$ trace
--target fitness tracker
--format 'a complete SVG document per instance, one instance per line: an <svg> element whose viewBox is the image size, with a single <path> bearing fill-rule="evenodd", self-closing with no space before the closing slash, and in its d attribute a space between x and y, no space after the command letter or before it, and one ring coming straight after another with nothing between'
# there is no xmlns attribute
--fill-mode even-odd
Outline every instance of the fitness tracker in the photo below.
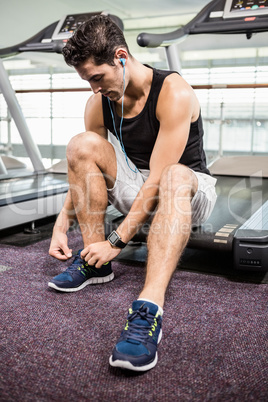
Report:
<svg viewBox="0 0 268 402"><path fill-rule="evenodd" d="M127 244L123 242L117 232L115 230L111 232L107 239L111 245L119 248L123 249Z"/></svg>

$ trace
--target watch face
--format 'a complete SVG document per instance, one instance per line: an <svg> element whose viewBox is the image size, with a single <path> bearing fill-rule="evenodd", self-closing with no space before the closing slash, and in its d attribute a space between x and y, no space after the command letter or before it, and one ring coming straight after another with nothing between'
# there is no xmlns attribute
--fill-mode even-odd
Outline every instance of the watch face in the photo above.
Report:
<svg viewBox="0 0 268 402"><path fill-rule="evenodd" d="M115 244L118 239L119 239L118 235L114 232L112 232L109 237L110 242L113 244Z"/></svg>

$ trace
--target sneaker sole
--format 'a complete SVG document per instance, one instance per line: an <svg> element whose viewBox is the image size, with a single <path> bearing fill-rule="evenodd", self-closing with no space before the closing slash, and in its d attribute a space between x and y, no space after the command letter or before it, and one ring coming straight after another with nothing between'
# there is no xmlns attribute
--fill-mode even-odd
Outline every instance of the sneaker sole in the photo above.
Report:
<svg viewBox="0 0 268 402"><path fill-rule="evenodd" d="M146 371L151 369L156 366L158 359L157 353L156 351L155 359L150 364L143 366L136 366L132 365L132 363L128 361L117 360L113 361L112 359L112 355L111 357L110 355L109 362L111 366L129 370L136 371Z"/></svg>
<svg viewBox="0 0 268 402"><path fill-rule="evenodd" d="M136 371L146 371L151 369L155 367L157 363L158 359L158 355L156 351L155 359L152 362L147 365L141 366L134 366L131 362L122 360L117 360L113 361L112 356L112 354L109 359L109 363L111 366L129 370ZM162 328L159 334L158 341L157 343L159 344L161 340L162 336Z"/></svg>
<svg viewBox="0 0 268 402"><path fill-rule="evenodd" d="M112 272L111 274L105 277L95 277L91 278L84 282L79 287L73 288L63 288L59 287L55 284L53 282L49 282L48 285L49 287L62 292L75 292L81 290L88 285L99 284L106 283L112 281L114 278L114 273Z"/></svg>

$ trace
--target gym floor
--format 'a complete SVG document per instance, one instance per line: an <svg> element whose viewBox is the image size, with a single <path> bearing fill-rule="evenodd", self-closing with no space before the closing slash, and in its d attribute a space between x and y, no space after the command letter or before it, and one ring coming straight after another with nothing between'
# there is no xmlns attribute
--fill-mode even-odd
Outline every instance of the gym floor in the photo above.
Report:
<svg viewBox="0 0 268 402"><path fill-rule="evenodd" d="M238 270L233 268L232 257L231 253L227 253L211 250L201 250L186 248L178 265L178 269L204 273L221 275L234 280L239 280L257 283L268 283L268 272L259 272L248 270L249 271ZM53 227L56 217L52 216L35 222L34 229L32 232L30 223L0 231L0 245L9 245L19 247L24 247L51 238ZM146 243L140 242L130 242L128 246L124 249L116 259L116 261L132 264L130 263L146 265L147 249ZM74 230L79 231L76 227ZM81 246L82 249L82 241Z"/></svg>
<svg viewBox="0 0 268 402"><path fill-rule="evenodd" d="M112 263L115 279L108 284L91 286L73 294L63 294L47 288L48 280L63 270L69 262L63 263L49 257L48 252L54 219L37 222L36 227L40 232L34 234L24 233L21 227L1 233L0 246L0 274L1 278L0 309L1 320L0 329L0 400L5 402L54 401L72 402L77 401L162 401L219 401L238 402L267 400L267 319L267 273L234 271L230 255L186 249L168 289L163 320L163 338L159 346L159 362L155 368L143 374L139 374L111 368L108 362L109 356L125 322L127 310L142 287L147 250L145 244L131 244L124 249L117 260ZM76 229L69 233L71 247L76 250L81 247L81 235Z"/></svg>

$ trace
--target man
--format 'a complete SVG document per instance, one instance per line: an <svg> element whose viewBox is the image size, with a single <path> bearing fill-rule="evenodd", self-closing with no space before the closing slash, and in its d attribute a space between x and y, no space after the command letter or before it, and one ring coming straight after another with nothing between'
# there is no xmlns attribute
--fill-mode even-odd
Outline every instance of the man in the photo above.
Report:
<svg viewBox="0 0 268 402"><path fill-rule="evenodd" d="M108 282L114 278L110 261L116 257L139 229L148 219L152 220L148 240L148 258L145 284L138 298L129 310L127 323L110 357L110 365L138 371L146 371L157 364L157 345L161 338L161 326L165 292L182 252L188 241L192 225L199 225L207 219L213 208L216 199L215 188L215 179L211 177L207 169L202 140L203 132L199 103L192 89L178 73L153 69L138 62L130 53L121 30L107 16L94 17L82 25L68 41L63 51L66 63L74 66L81 78L88 81L94 93L87 103L85 113L85 132L74 136L67 148L68 172L70 187L64 205L55 223L49 254L63 261L72 256L68 246L67 231L75 215L82 231L84 246L68 269L51 280L49 286L60 291L76 291L92 283ZM104 218L108 200L126 216L118 228L105 241ZM108 130L118 137L121 146L121 150L107 141Z"/></svg>

